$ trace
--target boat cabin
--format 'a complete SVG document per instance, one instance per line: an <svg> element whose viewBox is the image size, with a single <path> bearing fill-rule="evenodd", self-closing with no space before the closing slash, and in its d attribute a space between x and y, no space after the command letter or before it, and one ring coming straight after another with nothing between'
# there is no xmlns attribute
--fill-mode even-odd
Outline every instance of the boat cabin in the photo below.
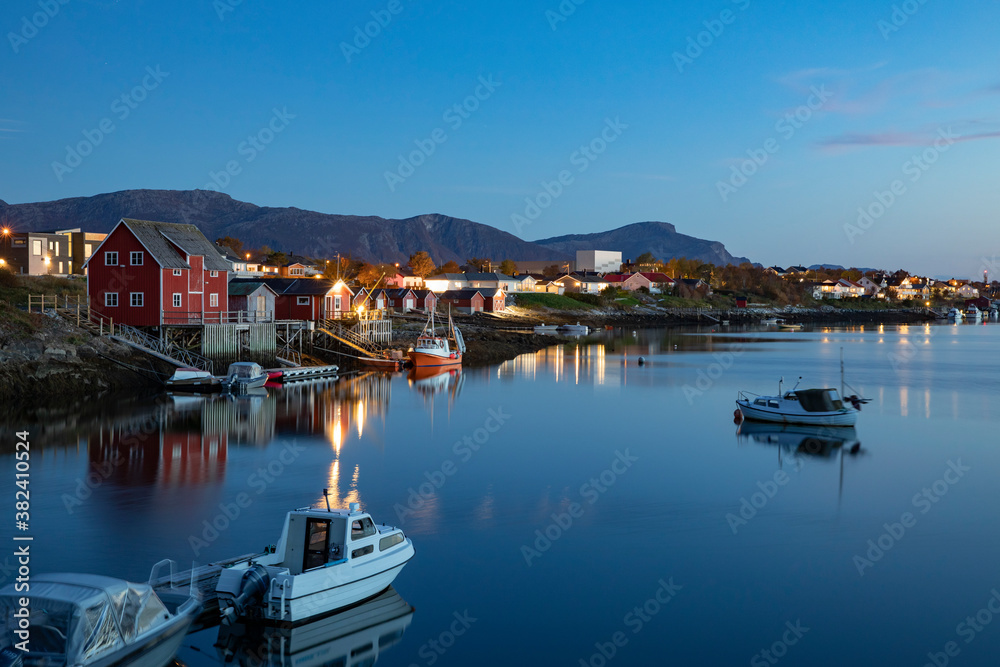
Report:
<svg viewBox="0 0 1000 667"><path fill-rule="evenodd" d="M404 538L402 531L396 531L387 535L379 533L370 515L359 511L354 502L350 510L338 509L327 511L311 508L296 510L288 514L282 540L283 555L281 567L287 567L290 575L300 574L307 571L366 557L376 552L384 551L402 542Z"/></svg>

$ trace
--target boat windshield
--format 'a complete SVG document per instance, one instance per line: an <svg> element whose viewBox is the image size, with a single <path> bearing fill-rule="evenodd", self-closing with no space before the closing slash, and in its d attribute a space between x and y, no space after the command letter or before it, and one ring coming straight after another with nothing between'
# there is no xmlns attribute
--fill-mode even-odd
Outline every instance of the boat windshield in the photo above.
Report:
<svg viewBox="0 0 1000 667"><path fill-rule="evenodd" d="M239 365L235 364L230 367L230 376L240 378L252 378L258 376L261 372L258 366L254 365Z"/></svg>
<svg viewBox="0 0 1000 667"><path fill-rule="evenodd" d="M840 399L838 393L835 389L811 389L809 390L798 390L795 393L803 409L808 412L830 412L843 409L843 403Z"/></svg>

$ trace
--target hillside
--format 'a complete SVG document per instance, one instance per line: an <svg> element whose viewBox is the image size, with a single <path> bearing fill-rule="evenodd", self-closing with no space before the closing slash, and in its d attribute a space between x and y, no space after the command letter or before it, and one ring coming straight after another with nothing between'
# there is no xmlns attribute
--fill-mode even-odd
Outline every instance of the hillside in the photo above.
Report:
<svg viewBox="0 0 1000 667"><path fill-rule="evenodd" d="M630 224L607 232L559 236L535 241L536 244L573 257L577 250L596 249L601 250L621 250L623 259L633 259L646 252L651 252L657 259L666 260L675 257L684 257L722 265L749 262L748 258L732 256L721 242L709 241L678 233L673 224L653 221Z"/></svg>

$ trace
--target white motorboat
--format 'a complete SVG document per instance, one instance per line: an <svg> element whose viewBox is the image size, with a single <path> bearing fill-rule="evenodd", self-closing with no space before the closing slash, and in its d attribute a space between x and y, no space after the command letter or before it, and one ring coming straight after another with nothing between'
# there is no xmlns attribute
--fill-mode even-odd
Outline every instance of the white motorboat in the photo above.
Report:
<svg viewBox="0 0 1000 667"><path fill-rule="evenodd" d="M252 362L233 362L229 367L223 385L231 391L244 391L248 389L263 387L269 378L268 374L259 364Z"/></svg>
<svg viewBox="0 0 1000 667"><path fill-rule="evenodd" d="M218 391L221 386L221 380L207 371L189 367L177 368L173 375L168 379L164 381L164 386L169 390L174 391L197 392L209 392Z"/></svg>
<svg viewBox="0 0 1000 667"><path fill-rule="evenodd" d="M324 667L332 665L373 665L380 655L402 640L403 633L411 623L414 609L390 586L386 591L369 601L344 611L296 625L265 626L240 624L224 625L220 628L216 645L222 664L253 665L257 667Z"/></svg>
<svg viewBox="0 0 1000 667"><path fill-rule="evenodd" d="M548 325L544 324L534 326L534 332L538 334L547 333L554 333L559 329L558 325Z"/></svg>
<svg viewBox="0 0 1000 667"><path fill-rule="evenodd" d="M588 326L580 324L578 321L575 325L571 324L566 324L558 326L558 331L573 334L588 334L590 330Z"/></svg>
<svg viewBox="0 0 1000 667"><path fill-rule="evenodd" d="M952 307L948 312L948 319L958 321L962 321L964 315L962 311L956 307Z"/></svg>
<svg viewBox="0 0 1000 667"><path fill-rule="evenodd" d="M11 584L0 590L0 612L6 626L0 638L0 661L5 665L47 665L73 667L108 667L121 664L137 667L162 667L172 660L202 605L196 597L187 597L178 605L160 599L150 586L98 575L62 574L31 575L30 594Z"/></svg>
<svg viewBox="0 0 1000 667"><path fill-rule="evenodd" d="M778 318L767 318L761 320L760 324L764 326L775 326L779 324L782 320Z"/></svg>
<svg viewBox="0 0 1000 667"><path fill-rule="evenodd" d="M980 321L982 318L982 313L975 304L970 304L967 308L964 313L964 318L974 321Z"/></svg>
<svg viewBox="0 0 1000 667"><path fill-rule="evenodd" d="M414 554L412 543L399 528L375 525L369 514L360 511L359 503L351 503L349 509L301 508L287 513L281 536L273 552L247 557L222 570L216 588L223 623L231 623L239 619L296 623L352 605L377 595L386 589Z"/></svg>
<svg viewBox="0 0 1000 667"><path fill-rule="evenodd" d="M854 426L862 400L855 398L855 405L846 405L836 388L806 389L798 391L797 386L790 391L782 393L779 381L779 394L772 396L762 396L743 391L738 392L737 409L744 419L777 423L828 426Z"/></svg>

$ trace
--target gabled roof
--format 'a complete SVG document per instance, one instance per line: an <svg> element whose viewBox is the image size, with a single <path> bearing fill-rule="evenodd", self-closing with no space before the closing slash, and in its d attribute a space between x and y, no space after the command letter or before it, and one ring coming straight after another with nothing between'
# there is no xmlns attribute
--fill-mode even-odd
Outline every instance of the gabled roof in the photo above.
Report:
<svg viewBox="0 0 1000 667"><path fill-rule="evenodd" d="M624 274L607 274L604 276L604 280L609 283L620 283L625 281L629 276Z"/></svg>
<svg viewBox="0 0 1000 667"><path fill-rule="evenodd" d="M490 273L469 273L463 274L466 280L488 281L492 280L501 281L509 281L515 279L511 276L496 272L492 272Z"/></svg>
<svg viewBox="0 0 1000 667"><path fill-rule="evenodd" d="M232 248L223 245L213 244L216 250L227 260L231 262L246 262L246 260L235 253Z"/></svg>
<svg viewBox="0 0 1000 667"><path fill-rule="evenodd" d="M429 295L434 295L434 292L428 289L413 289L409 291L413 292L415 296L422 299Z"/></svg>
<svg viewBox="0 0 1000 667"><path fill-rule="evenodd" d="M413 290L409 288L396 288L394 289L386 289L385 292L388 297L393 299L397 299L404 298L407 293L413 293Z"/></svg>
<svg viewBox="0 0 1000 667"><path fill-rule="evenodd" d="M235 280L230 281L228 288L228 296L247 296L258 290L262 286L276 294L275 290L269 285L267 281L241 281Z"/></svg>
<svg viewBox="0 0 1000 667"><path fill-rule="evenodd" d="M460 273L446 273L433 276L428 276L424 281L431 280L440 280L459 281L463 281L467 280L466 274Z"/></svg>
<svg viewBox="0 0 1000 667"><path fill-rule="evenodd" d="M641 275L646 278L652 282L657 283L674 283L673 279L661 272L642 272Z"/></svg>
<svg viewBox="0 0 1000 667"><path fill-rule="evenodd" d="M125 225L149 253L161 268L182 269L192 269L181 252L186 254L204 257L204 270L229 271L231 267L217 249L196 226L188 224L168 223L122 218L116 226ZM111 235L109 234L82 266L87 266Z"/></svg>

